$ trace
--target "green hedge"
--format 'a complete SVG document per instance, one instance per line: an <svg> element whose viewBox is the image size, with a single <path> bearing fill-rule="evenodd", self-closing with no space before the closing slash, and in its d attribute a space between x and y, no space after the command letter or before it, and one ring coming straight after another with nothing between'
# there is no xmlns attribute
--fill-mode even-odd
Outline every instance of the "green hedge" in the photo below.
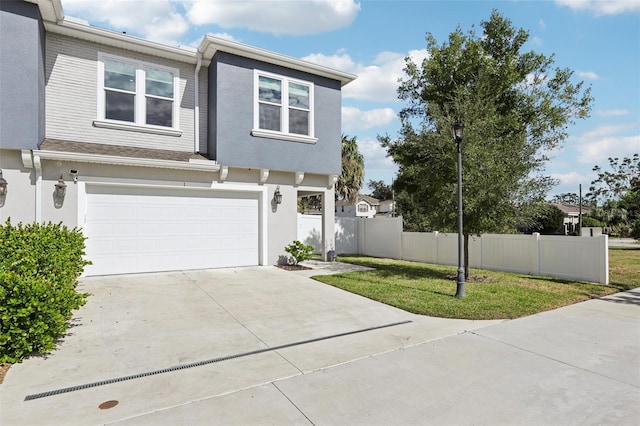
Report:
<svg viewBox="0 0 640 426"><path fill-rule="evenodd" d="M8 219L5 224L0 226L0 362L15 363L34 353L47 353L54 349L57 341L66 330L73 311L84 304L88 295L76 291L78 280L85 266L91 263L84 260L85 238L78 229L70 229L60 224L34 224L13 226Z"/></svg>
<svg viewBox="0 0 640 426"><path fill-rule="evenodd" d="M584 216L582 219L582 226L585 227L602 227L602 223L598 220L592 217L588 216Z"/></svg>

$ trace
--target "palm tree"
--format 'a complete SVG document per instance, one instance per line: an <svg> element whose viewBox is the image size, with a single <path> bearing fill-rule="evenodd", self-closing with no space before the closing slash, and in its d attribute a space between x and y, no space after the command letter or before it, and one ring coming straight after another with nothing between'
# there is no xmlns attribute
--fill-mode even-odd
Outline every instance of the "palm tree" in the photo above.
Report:
<svg viewBox="0 0 640 426"><path fill-rule="evenodd" d="M355 203L358 194L364 182L364 157L358 150L356 137L348 137L342 134L342 171L336 184L336 198L346 200Z"/></svg>

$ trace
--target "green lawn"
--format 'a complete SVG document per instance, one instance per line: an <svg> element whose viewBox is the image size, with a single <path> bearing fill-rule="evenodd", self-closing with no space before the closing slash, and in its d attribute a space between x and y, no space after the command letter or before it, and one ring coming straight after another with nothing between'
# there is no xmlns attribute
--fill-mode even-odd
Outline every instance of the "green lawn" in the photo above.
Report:
<svg viewBox="0 0 640 426"><path fill-rule="evenodd" d="M340 256L340 261L372 267L374 271L356 272L334 275L313 277L317 280L389 305L414 313L437 317L471 319L500 319L521 317L640 286L640 250L626 250L610 249L610 286L545 277L534 277L518 274L471 269L472 280L466 283L466 298L455 299L456 284L455 279L456 267L358 256Z"/></svg>

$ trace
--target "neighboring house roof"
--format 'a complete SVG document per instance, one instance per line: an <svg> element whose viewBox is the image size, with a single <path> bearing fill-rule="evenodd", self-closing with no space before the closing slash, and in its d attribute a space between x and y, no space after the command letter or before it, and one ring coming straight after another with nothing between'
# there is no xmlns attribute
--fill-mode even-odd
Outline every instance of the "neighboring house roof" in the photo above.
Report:
<svg viewBox="0 0 640 426"><path fill-rule="evenodd" d="M559 203L550 203L559 209L567 216L577 216L580 212L580 207L576 205L570 205ZM582 206L582 214L590 213L592 209L590 207Z"/></svg>
<svg viewBox="0 0 640 426"><path fill-rule="evenodd" d="M197 49L189 47L174 47L143 39L123 33L92 26L85 20L65 16L60 0L27 0L38 4L44 20L45 30L53 32L128 50L149 54L183 62L196 64L201 60L204 66L208 66L217 51L224 51L235 55L279 65L288 68L340 81L341 87L358 78L355 75L284 55L206 34Z"/></svg>
<svg viewBox="0 0 640 426"><path fill-rule="evenodd" d="M358 204L359 202L364 201L368 203L369 205L376 206L380 204L380 201L377 199L368 195L361 195L359 194L356 199L355 203L350 202L346 200L340 200L335 202L337 206Z"/></svg>

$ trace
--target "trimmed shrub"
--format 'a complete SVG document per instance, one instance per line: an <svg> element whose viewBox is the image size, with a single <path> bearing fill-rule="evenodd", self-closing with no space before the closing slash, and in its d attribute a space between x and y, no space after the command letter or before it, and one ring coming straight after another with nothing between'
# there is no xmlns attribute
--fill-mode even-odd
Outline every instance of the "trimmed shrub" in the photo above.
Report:
<svg viewBox="0 0 640 426"><path fill-rule="evenodd" d="M285 251L290 254L293 258L296 264L302 261L304 261L312 258L313 252L313 247L309 245L306 245L299 241L295 239L291 244L285 247Z"/></svg>
<svg viewBox="0 0 640 426"><path fill-rule="evenodd" d="M602 223L598 220L592 217L588 216L583 216L582 219L582 226L585 227L603 227Z"/></svg>
<svg viewBox="0 0 640 426"><path fill-rule="evenodd" d="M637 240L640 240L640 218L638 218L632 223L631 236L631 237Z"/></svg>
<svg viewBox="0 0 640 426"><path fill-rule="evenodd" d="M41 225L37 224L13 226L9 220L0 229L0 362L18 362L33 353L46 353L55 348L56 341L63 335L72 316L72 311L83 305L88 295L76 292L79 277L86 265L90 263L83 259L84 253L84 237L78 229L69 230L66 226L51 224Z"/></svg>

